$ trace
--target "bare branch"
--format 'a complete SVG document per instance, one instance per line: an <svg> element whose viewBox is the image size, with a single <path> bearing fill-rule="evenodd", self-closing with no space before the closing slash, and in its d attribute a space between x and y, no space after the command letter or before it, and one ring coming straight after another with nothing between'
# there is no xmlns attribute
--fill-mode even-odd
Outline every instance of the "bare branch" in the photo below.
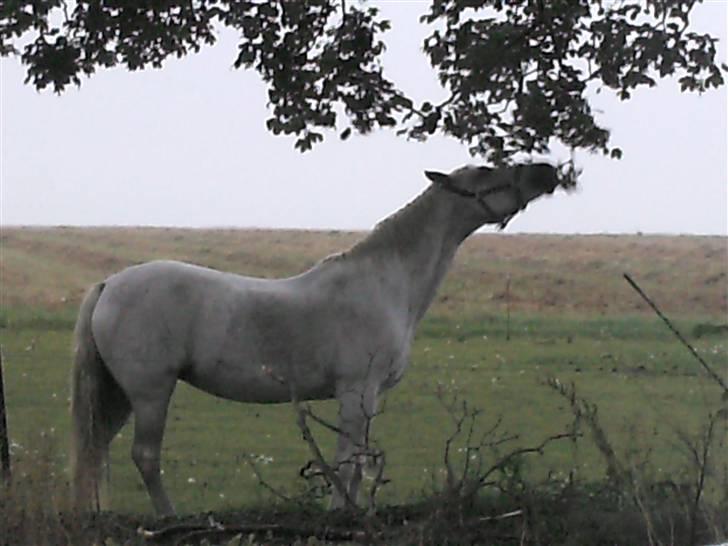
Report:
<svg viewBox="0 0 728 546"><path fill-rule="evenodd" d="M308 413L301 407L297 397L292 396L292 404L297 416L297 424L308 447L314 458L315 464L328 481L342 496L345 500L347 507L356 509L356 504L349 494L346 488L335 471L326 461L307 423L307 417Z"/></svg>
<svg viewBox="0 0 728 546"><path fill-rule="evenodd" d="M275 496L282 500L289 502L292 500L291 498L273 486L265 480L255 463L254 458L251 454L247 454L245 458L246 462L251 468L259 484L261 485Z"/></svg>

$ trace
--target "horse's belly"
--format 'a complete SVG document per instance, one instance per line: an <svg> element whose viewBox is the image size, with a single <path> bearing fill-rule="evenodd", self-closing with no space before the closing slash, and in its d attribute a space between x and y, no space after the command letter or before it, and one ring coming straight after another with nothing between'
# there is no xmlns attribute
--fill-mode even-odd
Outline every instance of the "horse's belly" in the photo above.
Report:
<svg viewBox="0 0 728 546"><path fill-rule="evenodd" d="M321 373L307 375L307 377L291 380L271 366L242 365L238 363L215 362L204 365L196 365L183 370L180 378L191 385L216 396L240 402L263 403L279 403L288 402L295 398L299 400L317 400L333 398L335 394L334 382Z"/></svg>

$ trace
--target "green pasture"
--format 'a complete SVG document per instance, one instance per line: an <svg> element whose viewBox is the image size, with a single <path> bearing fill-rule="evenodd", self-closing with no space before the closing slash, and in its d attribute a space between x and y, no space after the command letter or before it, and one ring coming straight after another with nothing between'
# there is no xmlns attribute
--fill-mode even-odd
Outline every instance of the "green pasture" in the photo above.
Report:
<svg viewBox="0 0 728 546"><path fill-rule="evenodd" d="M656 470L670 477L685 467L686 455L675 433L696 434L710 409L715 408L720 394L688 352L656 317L644 315L594 318L518 314L508 324L504 317L483 315L461 320L452 315L436 314L423 322L413 350L411 366L400 384L389 394L375 423L374 438L387 454L386 474L393 481L382 489L380 502L397 503L419 498L442 479L444 442L455 428L437 393L449 400L454 395L483 410L478 423L483 431L502 418L500 433L519 436L512 446L535 444L546 436L563 431L571 421L567 402L542 383L549 375L574 384L580 394L598 405L600 418L621 454L628 460L639 461L650 456ZM269 499L270 493L258 483L246 461L250 453L257 455L258 467L267 482L293 496L305 487L298 471L310 458L289 405L246 405L216 399L180 383L173 399L163 453L164 478L179 511L185 513L249 507ZM50 471L64 477L66 462L72 311L5 310L0 318L0 336L4 357L6 395L15 471L30 473L37 459L50 456ZM543 456L532 457L526 471L537 477L552 472L567 474L572 470L587 480L603 477L603 463L587 439L550 446ZM122 512L149 512L149 502L130 458L131 423L113 443L111 480L113 509ZM699 338L691 338L705 359L721 371L728 361L728 340L724 331L715 333L697 318L676 321L683 332L709 332ZM337 409L332 402L313 405L319 415L333 420ZM322 445L330 455L334 436L318 426L315 430ZM724 437L720 449L728 456Z"/></svg>

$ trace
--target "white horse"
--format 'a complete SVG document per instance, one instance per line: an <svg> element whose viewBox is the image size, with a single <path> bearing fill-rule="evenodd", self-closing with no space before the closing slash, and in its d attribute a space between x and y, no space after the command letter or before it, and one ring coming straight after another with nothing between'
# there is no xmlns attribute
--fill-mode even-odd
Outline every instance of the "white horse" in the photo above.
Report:
<svg viewBox="0 0 728 546"><path fill-rule="evenodd" d="M179 379L213 395L242 402L266 403L337 398L340 404L335 470L345 491L334 490L330 506L337 508L356 500L362 471L360 449L380 394L397 383L405 371L416 326L426 312L462 240L485 223L504 224L532 200L557 188L558 171L548 164L529 164L506 168L463 167L450 174L425 172L432 185L411 203L377 225L371 233L347 252L329 257L296 277L272 280L252 278L173 261L157 261L129 267L91 288L82 304L75 330L76 348L72 382L72 480L76 505L80 509L99 508L99 486L111 442L132 412L135 423L132 456L158 515L175 514L160 477L160 454L169 400Z"/></svg>

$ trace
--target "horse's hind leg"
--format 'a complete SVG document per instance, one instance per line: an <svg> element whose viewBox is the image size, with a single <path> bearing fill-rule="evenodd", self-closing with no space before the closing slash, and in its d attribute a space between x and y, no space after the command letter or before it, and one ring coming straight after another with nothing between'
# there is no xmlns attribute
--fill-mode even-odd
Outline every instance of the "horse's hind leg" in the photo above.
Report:
<svg viewBox="0 0 728 546"><path fill-rule="evenodd" d="M144 397L132 400L132 404L135 421L134 436L132 450L132 457L141 475L157 515L164 516L175 515L175 510L162 484L160 468L161 449L167 411L170 398L174 387L174 382L170 387L162 392L157 391L155 396L150 396L148 392Z"/></svg>

